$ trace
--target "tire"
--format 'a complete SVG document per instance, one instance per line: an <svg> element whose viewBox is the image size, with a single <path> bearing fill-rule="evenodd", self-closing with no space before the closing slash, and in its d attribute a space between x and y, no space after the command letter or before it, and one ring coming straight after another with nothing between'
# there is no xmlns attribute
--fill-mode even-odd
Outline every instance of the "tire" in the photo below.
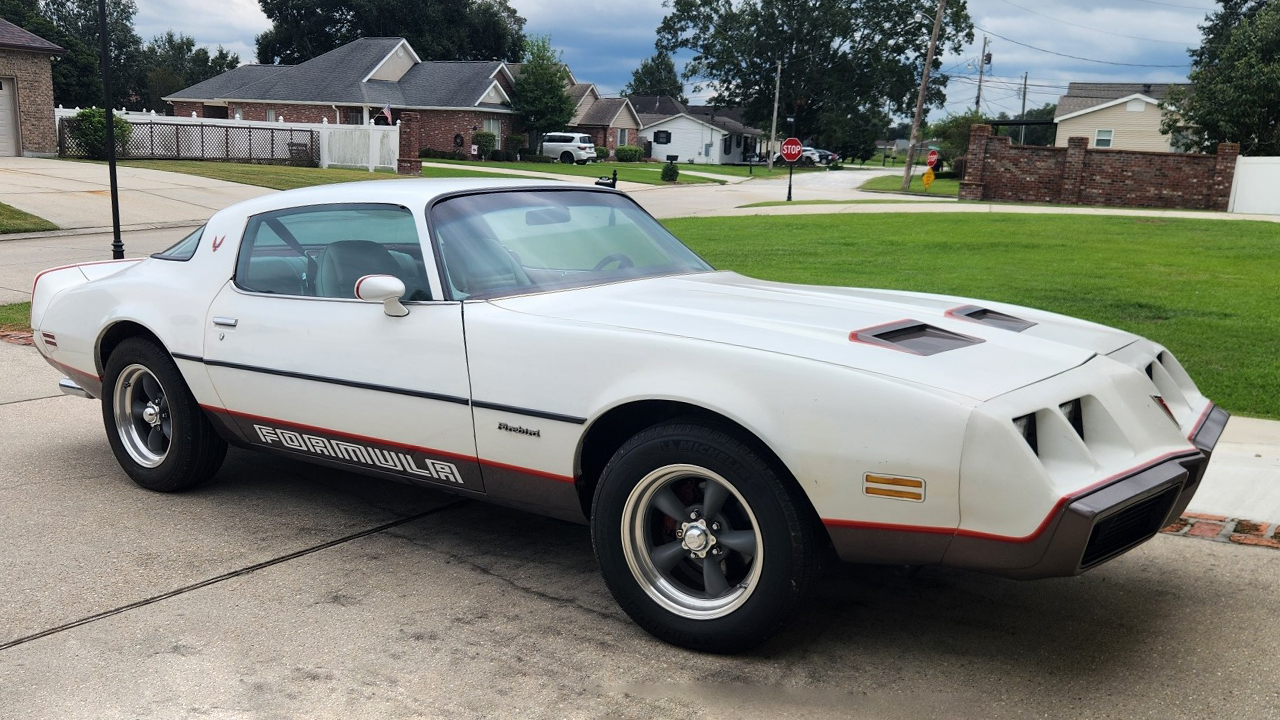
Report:
<svg viewBox="0 0 1280 720"><path fill-rule="evenodd" d="M751 446L724 431L698 424L672 422L651 427L625 442L605 467L593 499L592 534L597 559L607 585L622 609L642 628L659 639L689 649L718 653L738 652L757 645L778 632L808 598L820 561L818 536L804 499L787 476ZM709 500L707 491L719 496L720 508L708 518L700 515Z"/></svg>
<svg viewBox="0 0 1280 720"><path fill-rule="evenodd" d="M574 157L572 153L568 151L564 151L560 156L560 162L564 164L571 164L575 162Z"/></svg>
<svg viewBox="0 0 1280 720"><path fill-rule="evenodd" d="M122 341L112 352L106 363L102 399L103 420L111 448L124 471L141 487L158 492L178 492L197 486L212 477L221 466L227 449L226 442L218 436L194 398L169 354L146 338L134 337Z"/></svg>

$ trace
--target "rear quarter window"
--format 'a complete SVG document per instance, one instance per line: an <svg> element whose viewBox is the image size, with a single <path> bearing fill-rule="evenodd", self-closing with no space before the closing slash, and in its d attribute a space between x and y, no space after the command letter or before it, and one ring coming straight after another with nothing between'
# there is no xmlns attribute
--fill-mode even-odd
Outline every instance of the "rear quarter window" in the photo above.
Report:
<svg viewBox="0 0 1280 720"><path fill-rule="evenodd" d="M163 251L151 255L152 258L173 261L186 261L192 258L197 250L205 228L203 225L174 245Z"/></svg>

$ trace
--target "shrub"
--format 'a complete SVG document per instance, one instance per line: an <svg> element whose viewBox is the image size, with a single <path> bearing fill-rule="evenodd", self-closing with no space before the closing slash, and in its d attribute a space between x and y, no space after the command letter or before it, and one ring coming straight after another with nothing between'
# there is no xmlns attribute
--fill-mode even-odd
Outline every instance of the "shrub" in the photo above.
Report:
<svg viewBox="0 0 1280 720"><path fill-rule="evenodd" d="M495 134L489 131L481 130L472 134L472 142L477 148L479 158L488 158L497 144L497 138Z"/></svg>
<svg viewBox="0 0 1280 720"><path fill-rule="evenodd" d="M828 170L838 171L844 169L844 166L840 163L836 161L831 161L828 165Z"/></svg>
<svg viewBox="0 0 1280 720"><path fill-rule="evenodd" d="M663 167L661 171L661 179L666 182L674 182L678 180L679 174L678 166L672 162L668 162Z"/></svg>
<svg viewBox="0 0 1280 720"><path fill-rule="evenodd" d="M504 139L504 147L513 154L517 154L527 146L527 139L524 135L516 134L509 134Z"/></svg>
<svg viewBox="0 0 1280 720"><path fill-rule="evenodd" d="M629 145L623 145L615 148L614 152L616 159L620 162L637 162L641 160L643 156L643 151L640 147Z"/></svg>
<svg viewBox="0 0 1280 720"><path fill-rule="evenodd" d="M421 159L443 159L464 160L469 159L467 155L459 151L451 150L442 151L427 147L419 149L418 157Z"/></svg>
<svg viewBox="0 0 1280 720"><path fill-rule="evenodd" d="M499 149L494 149L489 152L488 159L491 161L504 161L508 160L506 151Z"/></svg>
<svg viewBox="0 0 1280 720"><path fill-rule="evenodd" d="M86 108L78 113L68 125L68 133L88 157L100 160L107 159L106 142L106 112L98 108ZM116 151L117 156L124 155L132 132L132 124L113 114Z"/></svg>
<svg viewBox="0 0 1280 720"><path fill-rule="evenodd" d="M597 160L605 160L609 158L610 152L607 146L595 146L594 150L595 150Z"/></svg>

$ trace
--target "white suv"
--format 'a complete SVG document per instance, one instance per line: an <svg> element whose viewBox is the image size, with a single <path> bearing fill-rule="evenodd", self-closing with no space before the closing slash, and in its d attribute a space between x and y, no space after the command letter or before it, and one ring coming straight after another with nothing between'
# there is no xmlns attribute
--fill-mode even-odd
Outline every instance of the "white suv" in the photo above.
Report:
<svg viewBox="0 0 1280 720"><path fill-rule="evenodd" d="M590 135L568 132L550 133L543 136L542 154L558 159L563 163L576 163L582 165L596 158L594 142Z"/></svg>

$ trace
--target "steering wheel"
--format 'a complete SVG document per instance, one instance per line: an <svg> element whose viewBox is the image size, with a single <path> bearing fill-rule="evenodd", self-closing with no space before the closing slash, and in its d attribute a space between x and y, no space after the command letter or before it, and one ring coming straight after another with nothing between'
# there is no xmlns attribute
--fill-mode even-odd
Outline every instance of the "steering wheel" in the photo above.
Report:
<svg viewBox="0 0 1280 720"><path fill-rule="evenodd" d="M601 271L612 262L617 262L619 270L635 267L633 260L623 253L615 253L607 256L602 259L594 266L593 271Z"/></svg>

